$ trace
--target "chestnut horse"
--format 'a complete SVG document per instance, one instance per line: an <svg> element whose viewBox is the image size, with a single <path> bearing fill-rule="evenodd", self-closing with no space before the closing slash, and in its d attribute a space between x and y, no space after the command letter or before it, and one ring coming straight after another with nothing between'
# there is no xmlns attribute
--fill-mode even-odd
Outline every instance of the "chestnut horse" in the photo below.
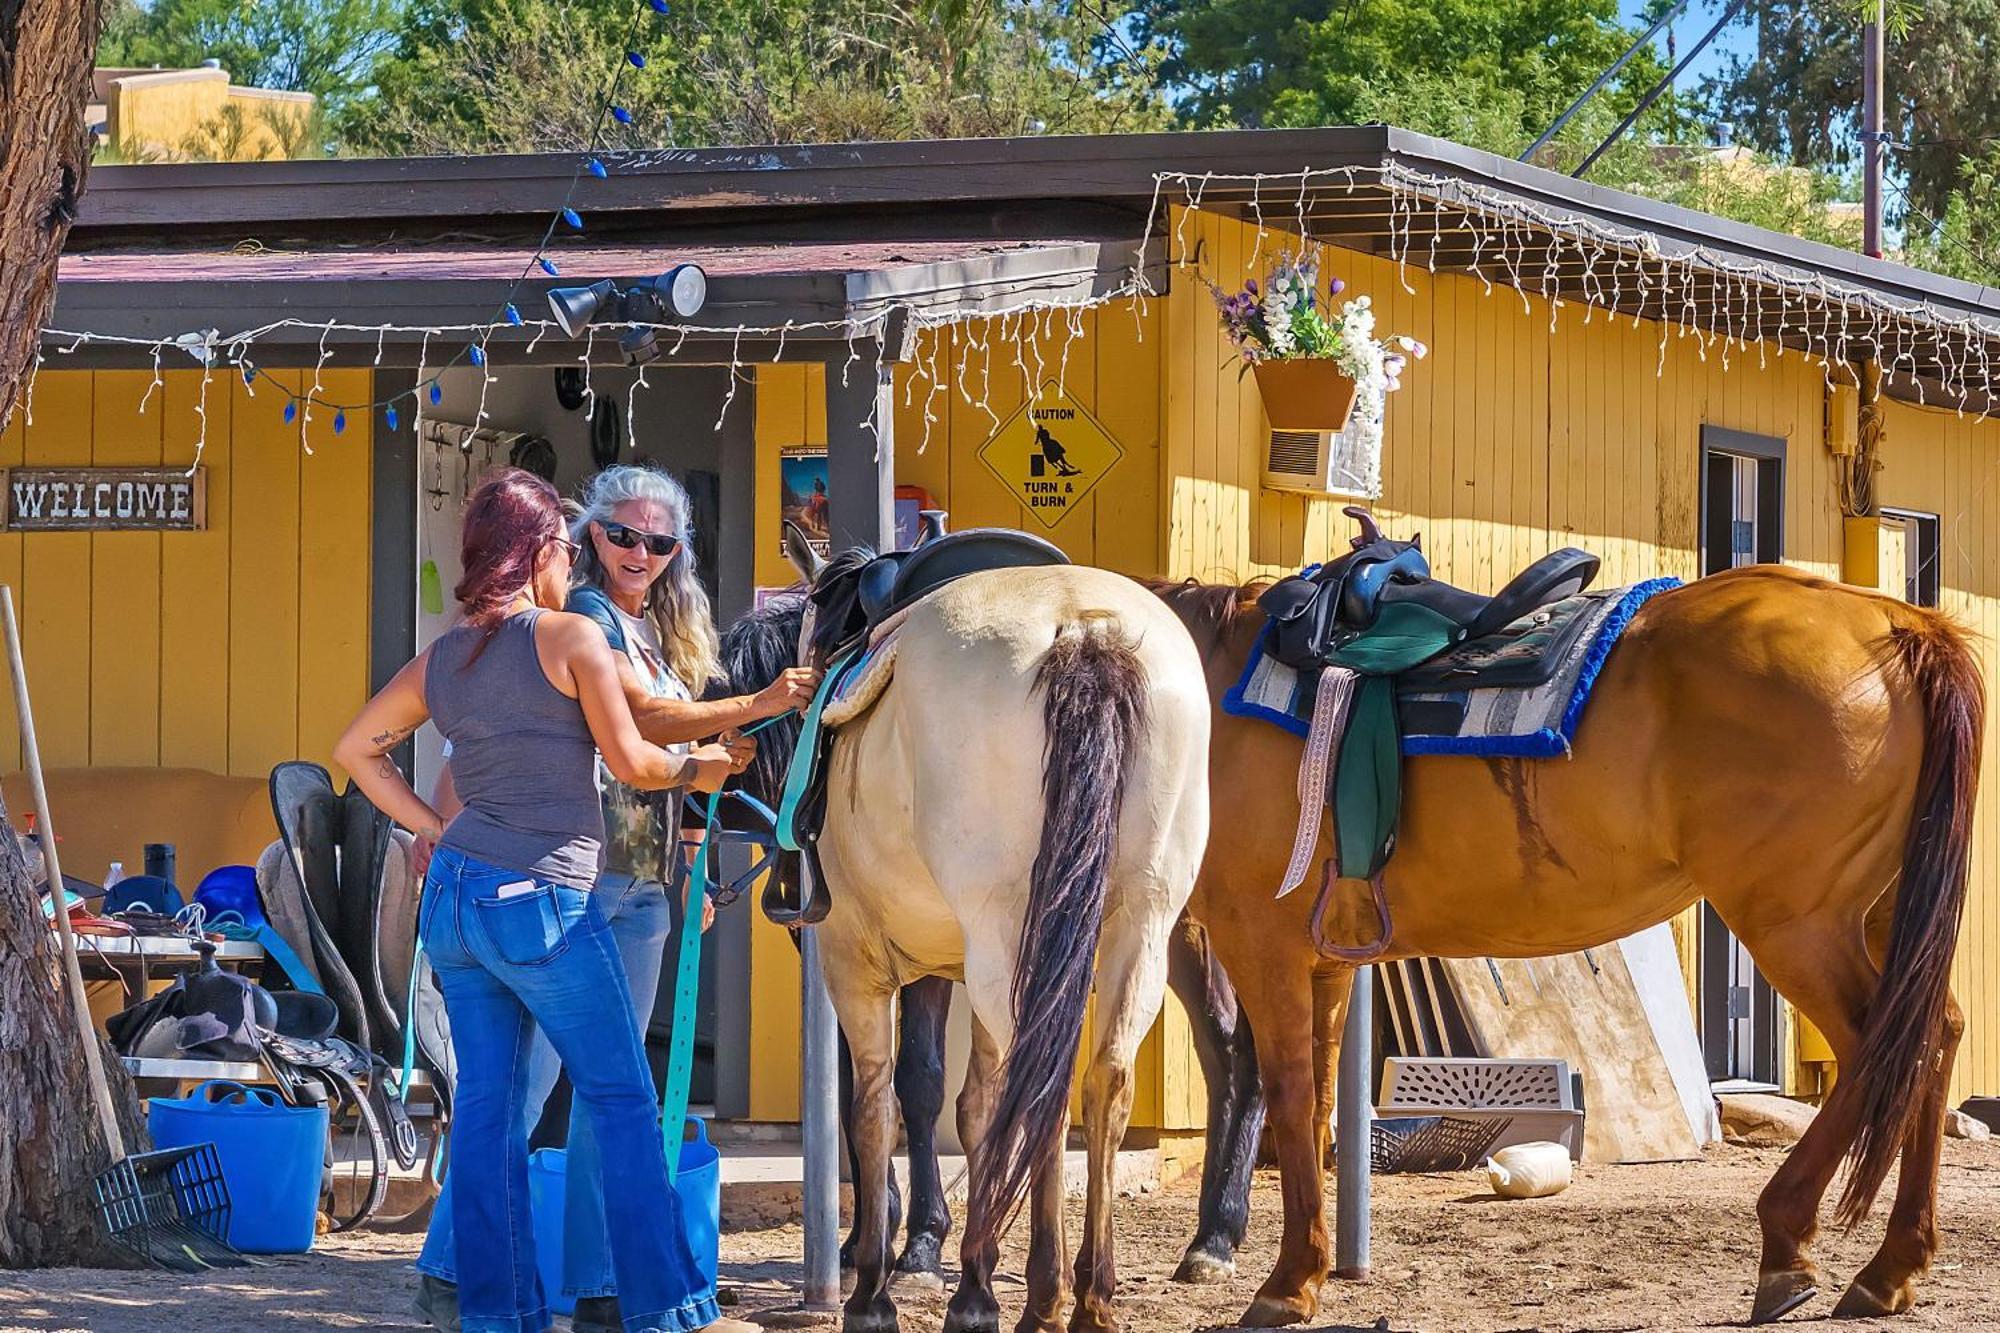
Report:
<svg viewBox="0 0 2000 1333"><path fill-rule="evenodd" d="M1418 956L1542 956L1598 946L1662 921L1704 897L1749 950L1767 978L1827 1036L1842 1075L1817 1118L1762 1193L1757 1208L1763 1244L1753 1321L1773 1319L1815 1295L1821 1278L1808 1255L1820 1201L1844 1158L1850 1166L1836 1216L1850 1227L1866 1216L1899 1150L1903 1164L1883 1244L1838 1302L1837 1316L1905 1312L1939 1244L1934 1209L1947 1084L1964 1021L1947 987L1965 896L1983 712L1982 678L1964 633L1938 613L1774 565L1722 573L1652 598L1638 613L1600 675L1569 759L1410 758L1396 851L1378 885L1334 880L1318 913L1312 892L1274 899L1294 837L1301 740L1269 724L1220 712L1265 624L1254 603L1260 587L1151 584L1181 615L1202 651L1213 703L1211 786L1230 803L1215 823L1190 909L1235 984L1256 1049L1283 1179L1282 1253L1243 1322L1268 1327L1312 1319L1329 1265L1320 1176L1332 1098L1332 1056L1353 963Z"/></svg>

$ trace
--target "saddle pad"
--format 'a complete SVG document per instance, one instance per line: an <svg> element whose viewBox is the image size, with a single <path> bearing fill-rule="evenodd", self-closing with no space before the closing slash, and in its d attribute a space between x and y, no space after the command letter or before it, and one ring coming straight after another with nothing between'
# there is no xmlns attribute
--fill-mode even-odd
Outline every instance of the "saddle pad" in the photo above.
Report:
<svg viewBox="0 0 2000 1333"><path fill-rule="evenodd" d="M836 728L861 716L880 696L893 676L896 653L897 633L893 628L875 639L857 661L843 672L834 684L822 714L822 724L829 728Z"/></svg>
<svg viewBox="0 0 2000 1333"><path fill-rule="evenodd" d="M1561 643L1561 657L1543 683L1523 687L1435 689L1399 693L1402 753L1544 758L1568 754L1589 695L1613 647L1641 606L1656 595L1679 585L1679 579L1661 578L1619 589L1595 591L1537 611L1523 620L1544 619L1531 633L1523 633L1517 621L1494 638L1519 642ZM1223 702L1224 713L1267 720L1302 737L1308 735L1318 680L1279 663L1259 646ZM1455 650L1450 656L1501 657L1478 641ZM1570 633L1553 615L1588 618L1580 632ZM1432 663L1422 671L1435 680Z"/></svg>

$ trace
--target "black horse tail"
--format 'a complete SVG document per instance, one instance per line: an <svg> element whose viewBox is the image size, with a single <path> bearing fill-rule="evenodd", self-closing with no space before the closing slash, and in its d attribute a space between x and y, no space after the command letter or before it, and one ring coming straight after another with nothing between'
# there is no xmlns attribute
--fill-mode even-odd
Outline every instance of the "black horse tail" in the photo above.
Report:
<svg viewBox="0 0 2000 1333"><path fill-rule="evenodd" d="M1982 676L1964 633L1944 617L1928 612L1901 612L1890 636L1890 650L1900 671L1919 690L1925 714L1924 746L1894 906L1890 940L1878 988L1870 1004L1855 1065L1840 1072L1842 1083L1852 1082L1862 1101L1857 1135L1848 1149L1850 1168L1838 1208L1837 1221L1850 1228L1866 1217L1916 1116L1927 1105L1925 1093L1943 1056L1949 979L1966 898L1974 800L1977 788L1984 705Z"/></svg>
<svg viewBox="0 0 2000 1333"><path fill-rule="evenodd" d="M976 1160L963 1239L968 1255L997 1256L999 1237L1026 1192L1031 1170L1063 1126L1094 968L1130 753L1146 727L1144 674L1133 643L1099 620L1065 628L1041 661L1036 681L1044 693L1044 826L1033 872L1012 991L1013 1042L1001 1070L1002 1086Z"/></svg>

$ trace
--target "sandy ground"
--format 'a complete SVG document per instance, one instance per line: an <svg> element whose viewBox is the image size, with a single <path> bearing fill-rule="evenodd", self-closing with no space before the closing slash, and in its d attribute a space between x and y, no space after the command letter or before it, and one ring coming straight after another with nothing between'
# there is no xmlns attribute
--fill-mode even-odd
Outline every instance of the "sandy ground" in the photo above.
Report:
<svg viewBox="0 0 2000 1333"><path fill-rule="evenodd" d="M1376 1179L1374 1278L1363 1284L1330 1283L1316 1328L1412 1330L1551 1330L1702 1329L1740 1325L1748 1311L1757 1252L1753 1199L1783 1154L1776 1150L1717 1148L1697 1164L1586 1168L1569 1192L1544 1201L1501 1202L1472 1174ZM377 1235L329 1240L314 1254L200 1282L159 1273L45 1272L0 1275L0 1329L159 1333L199 1330L412 1329L414 1237ZM1275 1176L1259 1178L1240 1276L1223 1286L1192 1288L1168 1282L1192 1221L1193 1183L1119 1204L1120 1311L1128 1333L1184 1333L1233 1326L1275 1254L1279 1216ZM1909 1330L2000 1328L2000 1143L1950 1143L1941 1206L1945 1245L1915 1313L1880 1326ZM784 1302L798 1279L799 1230L785 1227L724 1236L723 1285L745 1317ZM1880 1217L1855 1237L1828 1236L1819 1253L1831 1280L1844 1283L1866 1260L1880 1236ZM905 1290L898 1294L906 1333L935 1333L943 1316L944 1296ZM1022 1229L1016 1228L998 1282L1006 1324L1019 1314ZM1838 1293L1830 1290L1789 1322L1825 1320Z"/></svg>

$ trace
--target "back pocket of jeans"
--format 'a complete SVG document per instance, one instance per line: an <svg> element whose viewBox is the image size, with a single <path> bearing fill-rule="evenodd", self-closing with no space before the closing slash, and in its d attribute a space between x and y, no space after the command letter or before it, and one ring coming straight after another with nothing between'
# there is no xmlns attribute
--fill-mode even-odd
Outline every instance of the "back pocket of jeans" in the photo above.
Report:
<svg viewBox="0 0 2000 1333"><path fill-rule="evenodd" d="M532 890L503 898L475 900L475 907L483 932L499 957L510 965L529 966L547 963L561 954L567 945L566 929L556 886L539 885Z"/></svg>

